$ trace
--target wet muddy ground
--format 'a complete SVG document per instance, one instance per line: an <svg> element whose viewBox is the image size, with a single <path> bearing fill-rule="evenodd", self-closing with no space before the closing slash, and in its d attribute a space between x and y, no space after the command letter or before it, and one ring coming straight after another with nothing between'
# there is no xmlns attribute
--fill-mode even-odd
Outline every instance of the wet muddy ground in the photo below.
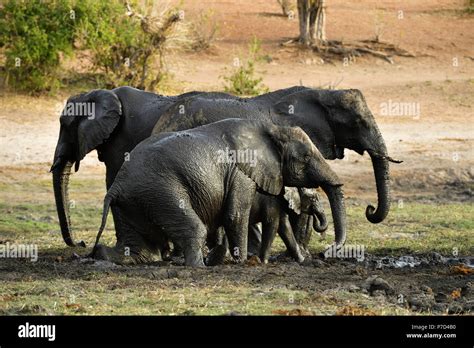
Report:
<svg viewBox="0 0 474 348"><path fill-rule="evenodd" d="M446 256L436 253L392 257L366 255L363 261L344 259L323 259L316 257L299 264L283 256L264 266L253 257L244 265L225 264L220 266L192 269L170 262L163 262L147 265L125 266L79 257L74 253L67 256L46 255L33 265L27 261L10 260L0 263L0 280L4 285L0 300L0 313L5 314L93 314L97 313L130 314L212 314L237 315L260 314L301 315L330 314L349 315L406 314L468 314L474 311L474 258L459 258ZM6 284L21 281L27 286L13 288ZM113 298L120 302L121 306L114 303ZM143 301L149 305L143 310Z"/></svg>

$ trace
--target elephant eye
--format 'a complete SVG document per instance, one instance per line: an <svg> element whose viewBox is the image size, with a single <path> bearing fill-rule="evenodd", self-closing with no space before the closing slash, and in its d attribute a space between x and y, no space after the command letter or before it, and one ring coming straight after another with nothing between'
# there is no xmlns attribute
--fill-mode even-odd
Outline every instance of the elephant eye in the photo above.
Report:
<svg viewBox="0 0 474 348"><path fill-rule="evenodd" d="M303 159L305 163L306 161L306 163L309 162L310 162L311 158L311 156L309 155L305 155Z"/></svg>

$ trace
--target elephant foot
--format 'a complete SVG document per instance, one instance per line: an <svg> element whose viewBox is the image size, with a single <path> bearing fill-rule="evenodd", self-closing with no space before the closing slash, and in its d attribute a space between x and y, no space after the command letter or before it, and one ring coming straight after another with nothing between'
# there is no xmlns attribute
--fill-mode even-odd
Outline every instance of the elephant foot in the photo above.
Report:
<svg viewBox="0 0 474 348"><path fill-rule="evenodd" d="M305 259L305 258L301 253L297 253L299 254L295 257L294 256L295 261L297 261L299 263L303 263Z"/></svg>
<svg viewBox="0 0 474 348"><path fill-rule="evenodd" d="M311 254L303 247L299 247L301 246L297 245L297 251L295 257L294 257L297 262L299 263L303 263L307 258L311 259Z"/></svg>
<svg viewBox="0 0 474 348"><path fill-rule="evenodd" d="M201 260L185 261L185 266L190 267L203 268L207 267L202 259Z"/></svg>
<svg viewBox="0 0 474 348"><path fill-rule="evenodd" d="M145 249L138 251L130 251L130 248L126 247L122 248L117 246L113 248L99 244L95 248L89 256L95 259L107 261L122 265L129 265L143 263L148 263L153 262L162 261L161 254L156 254L149 251Z"/></svg>
<svg viewBox="0 0 474 348"><path fill-rule="evenodd" d="M191 246L186 246L184 252L185 266L192 267L205 267L204 261L201 249Z"/></svg>
<svg viewBox="0 0 474 348"><path fill-rule="evenodd" d="M293 259L299 263L302 263L305 259L305 257L301 251L301 249L297 246L296 250L293 255L291 255Z"/></svg>
<svg viewBox="0 0 474 348"><path fill-rule="evenodd" d="M261 234L260 227L257 226L259 225L252 225L249 230L247 254L249 258L254 255L259 255L262 241L261 240Z"/></svg>
<svg viewBox="0 0 474 348"><path fill-rule="evenodd" d="M207 256L206 263L209 266L214 266L219 265L224 263L226 254L227 252L227 247L224 245L217 245L209 252Z"/></svg>
<svg viewBox="0 0 474 348"><path fill-rule="evenodd" d="M294 254L290 253L288 250L270 258L271 262L288 262L289 260L290 259L295 261L299 263L303 263L305 259L305 255L300 251L302 250L298 248L296 253Z"/></svg>
<svg viewBox="0 0 474 348"><path fill-rule="evenodd" d="M123 262L124 257L120 254L119 254L115 248L111 248L101 244L97 244L90 255L90 257L91 257L97 260L102 260L112 262L118 264L122 264Z"/></svg>

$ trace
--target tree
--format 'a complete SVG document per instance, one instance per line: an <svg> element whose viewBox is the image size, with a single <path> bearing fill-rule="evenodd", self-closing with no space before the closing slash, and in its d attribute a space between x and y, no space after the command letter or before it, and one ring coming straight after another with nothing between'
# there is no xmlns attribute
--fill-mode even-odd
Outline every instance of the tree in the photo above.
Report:
<svg viewBox="0 0 474 348"><path fill-rule="evenodd" d="M344 64L348 64L355 61L356 57L364 55L370 55L386 61L391 64L395 63L392 56L415 57L415 55L389 42L381 41L377 35L375 39L369 39L356 41L328 40L325 33L325 20L326 0L297 0L297 6L299 18L299 29L300 33L298 39L293 39L282 44L284 45L291 45L297 41L306 46L313 51L318 53L321 58L325 61L330 61L335 58L338 59L342 56Z"/></svg>
<svg viewBox="0 0 474 348"><path fill-rule="evenodd" d="M299 18L299 25L300 31L299 42L307 46L320 46L326 42L325 27L325 0L297 0L297 6Z"/></svg>

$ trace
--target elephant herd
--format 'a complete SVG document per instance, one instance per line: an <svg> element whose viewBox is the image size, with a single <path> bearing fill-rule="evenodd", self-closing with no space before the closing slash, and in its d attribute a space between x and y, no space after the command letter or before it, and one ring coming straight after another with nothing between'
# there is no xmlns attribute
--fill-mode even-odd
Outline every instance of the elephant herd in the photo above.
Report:
<svg viewBox="0 0 474 348"><path fill-rule="evenodd" d="M321 90L297 86L249 98L239 98L225 93L209 92L191 92L176 96L163 96L123 86L112 90L96 90L69 98L65 110L81 110L70 106L93 105L93 114L63 112L60 117L60 132L51 169L56 205L63 239L68 246L86 245L73 239L68 200L68 184L72 166L77 172L81 160L92 150L97 150L99 160L105 163L107 193L104 200L102 222L92 254L96 258L121 263L147 262L182 255L186 266L216 265L223 262L228 252L236 262L244 262L249 254L257 254L263 262L267 262L274 237L278 233L293 258L301 263L308 254L307 248L313 231L323 233L328 225L316 188L321 188L329 199L334 226L336 247L342 246L346 239L346 220L342 182L325 160L342 159L347 148L361 155L367 150L373 164L378 200L377 208L369 204L365 215L371 223L379 223L387 216L390 206L389 162L398 162L389 157L383 138L361 92L357 90ZM98 243L105 226L109 209L113 216L117 241L113 248Z"/></svg>

